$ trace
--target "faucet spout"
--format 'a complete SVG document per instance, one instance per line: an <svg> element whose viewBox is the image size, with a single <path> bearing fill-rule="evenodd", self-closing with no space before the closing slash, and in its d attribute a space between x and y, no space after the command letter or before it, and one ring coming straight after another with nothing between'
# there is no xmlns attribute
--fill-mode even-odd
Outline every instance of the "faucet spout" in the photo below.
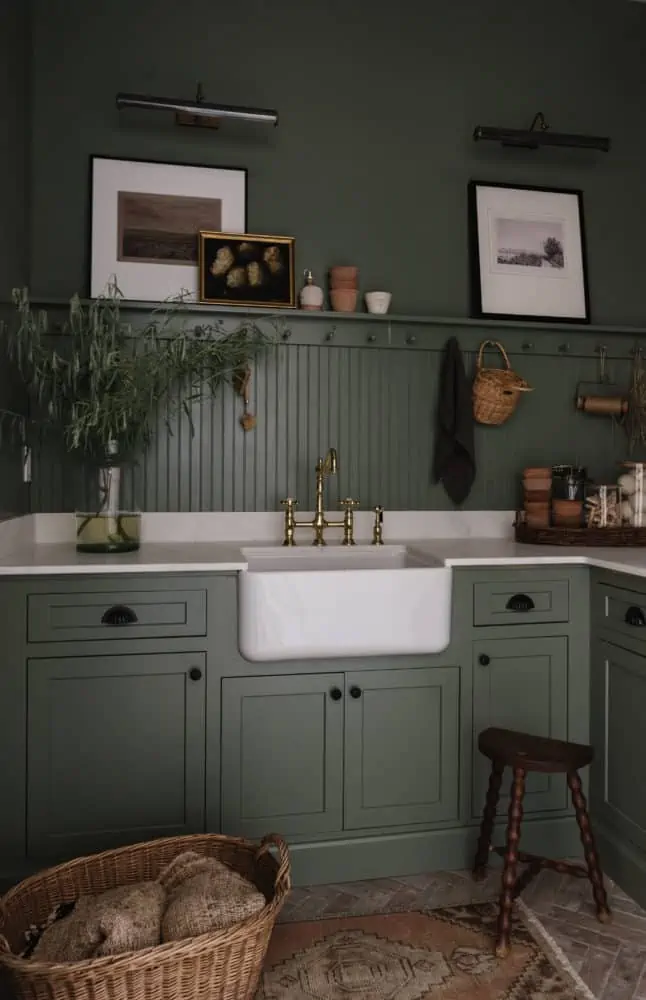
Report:
<svg viewBox="0 0 646 1000"><path fill-rule="evenodd" d="M320 458L317 464L316 471L318 475L323 477L327 475L336 475L338 468L338 462L336 449L330 448L327 453L325 459Z"/></svg>

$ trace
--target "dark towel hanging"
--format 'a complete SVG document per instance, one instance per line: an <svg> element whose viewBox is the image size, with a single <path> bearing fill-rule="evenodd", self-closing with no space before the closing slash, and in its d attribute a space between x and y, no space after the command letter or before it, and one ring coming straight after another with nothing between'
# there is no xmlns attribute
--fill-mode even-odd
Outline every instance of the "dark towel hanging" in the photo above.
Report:
<svg viewBox="0 0 646 1000"><path fill-rule="evenodd" d="M446 343L442 360L440 376L433 471L435 482L442 482L447 494L455 504L462 504L470 493L476 474L474 439L474 427L471 383L466 374L461 350L457 338L451 337Z"/></svg>

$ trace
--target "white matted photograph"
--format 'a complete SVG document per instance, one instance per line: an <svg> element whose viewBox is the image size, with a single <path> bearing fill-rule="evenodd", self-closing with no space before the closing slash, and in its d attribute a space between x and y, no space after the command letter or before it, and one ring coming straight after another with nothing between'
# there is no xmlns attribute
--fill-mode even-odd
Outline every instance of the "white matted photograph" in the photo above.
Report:
<svg viewBox="0 0 646 1000"><path fill-rule="evenodd" d="M472 308L474 315L491 318L511 318L585 323L590 321L586 267L582 199L580 191L514 186L473 181L469 186L472 286Z"/></svg>
<svg viewBox="0 0 646 1000"><path fill-rule="evenodd" d="M92 202L90 296L98 297L113 278L125 299L157 302L182 295L187 301L197 301L199 288L198 249L200 231L246 232L247 172L244 168L212 167L93 156L91 162Z"/></svg>

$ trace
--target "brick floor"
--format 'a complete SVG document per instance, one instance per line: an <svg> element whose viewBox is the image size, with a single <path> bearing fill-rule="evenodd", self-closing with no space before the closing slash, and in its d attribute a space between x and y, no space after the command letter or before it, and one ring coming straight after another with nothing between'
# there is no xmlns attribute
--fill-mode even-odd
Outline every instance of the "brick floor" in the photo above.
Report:
<svg viewBox="0 0 646 1000"><path fill-rule="evenodd" d="M544 927L560 946L598 1000L646 1000L646 914L628 896L608 882L613 921L603 926L596 921L588 882L545 870L529 886L522 898L540 919ZM379 912L392 908L406 908L442 906L494 898L499 892L499 871L492 871L485 882L474 884L468 872L446 872L358 882L294 888L281 914L281 921L300 921L345 914L351 915Z"/></svg>

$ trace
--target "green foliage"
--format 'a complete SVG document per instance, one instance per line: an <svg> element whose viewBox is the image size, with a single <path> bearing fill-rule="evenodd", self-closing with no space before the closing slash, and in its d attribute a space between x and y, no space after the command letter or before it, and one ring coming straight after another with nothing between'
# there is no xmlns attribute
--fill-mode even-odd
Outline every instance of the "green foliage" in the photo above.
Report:
<svg viewBox="0 0 646 1000"><path fill-rule="evenodd" d="M69 314L61 330L51 331L47 314L32 307L27 289L14 289L15 321L3 330L4 348L18 370L31 398L39 423L54 424L63 434L67 448L101 460L113 453L128 458L137 455L152 439L157 405L164 401L168 426L181 405L191 420L191 406L212 395L272 340L255 322L246 319L228 332L220 324L188 327L179 300L160 305L137 330L121 317L119 289L112 285L105 296L85 303L76 296L70 301ZM19 420L18 415L0 410L0 418Z"/></svg>

